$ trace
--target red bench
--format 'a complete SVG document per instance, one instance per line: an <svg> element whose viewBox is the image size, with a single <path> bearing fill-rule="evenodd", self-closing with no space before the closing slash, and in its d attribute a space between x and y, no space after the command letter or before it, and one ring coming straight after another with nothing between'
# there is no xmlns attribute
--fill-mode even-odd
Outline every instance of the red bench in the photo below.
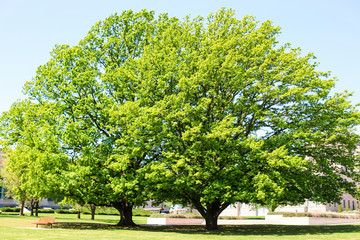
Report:
<svg viewBox="0 0 360 240"><path fill-rule="evenodd" d="M43 218L39 218L38 222L33 222L33 224L36 224L36 229L38 226L39 225L51 225L51 229L52 228L52 224L55 223L55 217L51 217L45 218L45 217Z"/></svg>

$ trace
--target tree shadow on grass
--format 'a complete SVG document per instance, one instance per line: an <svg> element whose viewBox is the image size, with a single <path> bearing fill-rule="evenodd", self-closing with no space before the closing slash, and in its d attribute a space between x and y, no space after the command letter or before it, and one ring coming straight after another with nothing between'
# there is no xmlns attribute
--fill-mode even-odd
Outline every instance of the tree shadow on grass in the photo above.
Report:
<svg viewBox="0 0 360 240"><path fill-rule="evenodd" d="M112 224L101 223L97 223L79 222L56 222L53 224L54 228L69 229L83 230L87 230L92 229L92 230L101 229L117 229L121 228L117 226Z"/></svg>
<svg viewBox="0 0 360 240"><path fill-rule="evenodd" d="M53 227L67 229L85 230L94 229L92 230L100 229L105 229L114 231L119 230L133 230L147 232L175 232L181 234L193 234L216 235L266 235L270 236L303 235L310 234L314 235L318 234L325 235L329 234L352 233L358 233L360 237L360 225L333 225L311 226L300 226L278 225L249 225L223 226L225 225L219 226L219 231L206 231L204 225L198 226L148 226L144 225L135 227L119 227L115 225L98 223L66 223L58 222Z"/></svg>

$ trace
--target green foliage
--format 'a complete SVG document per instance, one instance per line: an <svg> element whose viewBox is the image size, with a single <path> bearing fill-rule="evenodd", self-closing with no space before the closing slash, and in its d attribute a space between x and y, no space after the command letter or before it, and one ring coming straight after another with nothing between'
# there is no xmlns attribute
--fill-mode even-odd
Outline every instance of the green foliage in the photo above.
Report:
<svg viewBox="0 0 360 240"><path fill-rule="evenodd" d="M189 212L191 213L185 213L180 215L184 215L190 218L195 217L196 219L197 216L201 216L201 214L197 213L193 213Z"/></svg>
<svg viewBox="0 0 360 240"><path fill-rule="evenodd" d="M97 207L95 213L97 215L119 215L119 211L112 207ZM134 210L133 208L132 215L135 216L139 216L148 217L152 214L153 214L152 212L144 209L136 208ZM81 209L81 213L86 214L91 214L91 211L86 207L82 207Z"/></svg>
<svg viewBox="0 0 360 240"><path fill-rule="evenodd" d="M204 218L201 215L197 214L190 215L186 214L153 214L149 216L152 218Z"/></svg>
<svg viewBox="0 0 360 240"><path fill-rule="evenodd" d="M20 208L16 207L15 208L7 207L2 207L4 208L0 208L1 211L4 212L20 212Z"/></svg>
<svg viewBox="0 0 360 240"><path fill-rule="evenodd" d="M339 206L338 213L344 212L343 211L343 209L341 203Z"/></svg>
<svg viewBox="0 0 360 240"><path fill-rule="evenodd" d="M152 156L159 156L159 160L150 162L147 174L148 186L158 201L166 200L196 207L204 218L215 216L235 201L270 206L301 203L306 199L322 202L330 200L338 201L343 188L352 193L354 189L354 182L346 180L342 174L356 178L356 158L353 151L359 138L354 131L359 119L359 112L348 102L348 93L329 95L335 81L325 72L317 71L313 54L303 55L299 48L290 48L290 44L277 46L280 28L272 25L270 20L260 24L252 17L236 19L232 10L221 9L207 18L207 22L202 17L173 22L162 38L154 38L142 56L126 68L126 74L136 78L138 100L124 103L116 113L119 122L131 122L129 139L134 139L137 144L145 142L139 149L149 148L157 150ZM349 167L345 174L341 166Z"/></svg>
<svg viewBox="0 0 360 240"><path fill-rule="evenodd" d="M238 216L240 217L236 216L219 216L218 219L229 220L243 220L248 219L244 216ZM262 218L254 218L258 220Z"/></svg>
<svg viewBox="0 0 360 240"><path fill-rule="evenodd" d="M97 208L96 210L96 214L103 215L119 215L119 212L114 208L105 207L101 208Z"/></svg>
<svg viewBox="0 0 360 240"><path fill-rule="evenodd" d="M136 208L137 209L133 209L133 216L139 216L148 217L153 214L152 212L144 209Z"/></svg>
<svg viewBox="0 0 360 240"><path fill-rule="evenodd" d="M119 215L119 211L112 207L97 207L95 211L95 214L98 215ZM89 207L82 207L81 212L85 214L91 214L91 211Z"/></svg>
<svg viewBox="0 0 360 240"><path fill-rule="evenodd" d="M197 219L202 218L204 217L197 213L188 213L186 214L153 214L149 216L152 218L195 218ZM242 220L249 219L254 220L254 219L258 220L262 220L265 218L263 217L251 217L239 216L241 217L235 216L219 216L219 219L228 220Z"/></svg>
<svg viewBox="0 0 360 240"><path fill-rule="evenodd" d="M58 169L48 174L60 188L54 189L58 196L65 196L66 201L77 203L81 205L90 204L112 206L131 210L133 206L143 205L150 195L144 190L146 183L143 173L139 171L148 155L149 148L139 149L134 142L121 138L128 135L127 123L120 122L111 114L126 102L131 102L135 95L134 89L127 87L133 85L132 78L118 76L124 69L128 63L140 57L149 39L162 34L162 27L171 23L165 14L155 20L155 13L144 10L136 13L130 10L123 12L119 15L115 14L95 24L84 38L76 46L58 45L53 49L50 60L44 65L39 67L35 78L25 86L26 90L29 95L40 102L51 102L58 107L53 115L59 117L60 127L57 141L61 143L61 148L68 157L60 160ZM61 179L57 171L61 171Z"/></svg>
<svg viewBox="0 0 360 240"><path fill-rule="evenodd" d="M77 214L78 212L78 210L73 209L75 210L63 209L57 209L53 212L57 213L66 214Z"/></svg>
<svg viewBox="0 0 360 240"><path fill-rule="evenodd" d="M91 214L91 210L89 208L85 207L81 207L80 212L83 214Z"/></svg>
<svg viewBox="0 0 360 240"><path fill-rule="evenodd" d="M38 209L38 212L41 213L53 213L56 211L53 209Z"/></svg>
<svg viewBox="0 0 360 240"><path fill-rule="evenodd" d="M16 103L0 120L0 133L5 145L14 149L5 168L12 180L10 189L18 199L36 199L51 194L70 203L113 206L124 213L152 198L158 202L169 201L195 207L206 220L208 230L217 229L216 219L225 208L237 201L274 208L279 205L300 203L307 199L319 202L339 201L342 191L354 193L356 176L358 160L354 153L359 137L354 130L360 118L358 110L348 102L349 93L331 94L336 79L327 72L318 71L314 54L303 54L299 48L291 48L290 44L278 45L280 30L269 21L261 23L249 15L237 20L233 10L223 8L207 17L186 18L181 20L160 13L155 20L155 13L144 10L137 13L129 10L96 23L85 37L76 46L56 45L49 61L38 68L35 78L26 84L25 90L31 99ZM132 225L132 220L124 224Z"/></svg>
<svg viewBox="0 0 360 240"><path fill-rule="evenodd" d="M309 217L328 218L340 218L355 219L359 219L360 217L360 215L359 214L355 215L348 215L333 213L308 213L310 212L305 213L301 212L302 213L290 212L268 212L268 215L283 215L283 217Z"/></svg>
<svg viewBox="0 0 360 240"><path fill-rule="evenodd" d="M303 212L298 213L294 212L269 212L266 214L271 215L283 215L283 217L312 217L312 213L306 212L307 213Z"/></svg>
<svg viewBox="0 0 360 240"><path fill-rule="evenodd" d="M348 212L349 212L349 207L347 206L345 211Z"/></svg>
<svg viewBox="0 0 360 240"><path fill-rule="evenodd" d="M28 100L14 103L9 111L3 113L0 119L0 144L4 146L4 151L7 152L2 173L4 178L5 188L8 190L7 195L12 196L15 200L23 201L48 197L51 191L51 187L54 186L54 179L50 178L46 171L56 171L61 156L57 145L58 141L56 133L56 126L57 122L54 117L54 109L52 104L35 104Z"/></svg>
<svg viewBox="0 0 360 240"><path fill-rule="evenodd" d="M264 220L265 218L265 216L246 216L245 219L248 220Z"/></svg>

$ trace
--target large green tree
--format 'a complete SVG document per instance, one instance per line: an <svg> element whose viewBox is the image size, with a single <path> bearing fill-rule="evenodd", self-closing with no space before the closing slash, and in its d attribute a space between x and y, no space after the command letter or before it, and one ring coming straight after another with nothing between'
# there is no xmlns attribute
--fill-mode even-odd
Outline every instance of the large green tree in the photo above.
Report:
<svg viewBox="0 0 360 240"><path fill-rule="evenodd" d="M167 200L194 206L206 220L206 229L211 230L217 229L217 217L228 206L237 201L273 206L286 203L298 203L308 199L322 202L338 200L342 191L353 192L356 176L356 160L353 153L358 137L354 132L354 126L358 124L359 114L347 100L348 94L329 94L335 83L328 73L315 70L317 65L312 54L302 55L300 49L292 49L289 43L279 47L277 40L280 28L272 25L270 20L260 24L253 17L235 18L232 10L222 9L206 18L186 18L182 21L162 15L155 19L153 12L142 11L138 13L127 11L97 23L77 46L58 45L52 52L50 61L39 67L35 79L27 84L26 92L40 104L55 104L55 113L61 121L60 134L56 134L59 144L68 156L58 173L53 175L69 193L77 198L87 196L85 203L112 205L122 213L119 225L133 225L131 210L134 205L139 205L151 197L158 201Z"/></svg>
<svg viewBox="0 0 360 240"><path fill-rule="evenodd" d="M26 90L32 99L40 103L49 102L56 104L58 108L57 112L64 121L60 142L71 160L61 172L53 177L59 179L62 194L78 202L100 205L111 205L120 211L121 219L118 225L129 226L134 225L132 218L132 207L144 204L149 195L144 191L146 183L144 173L138 170L152 157L151 150L145 147L139 149L140 142L135 142L125 136L129 135L126 122L119 120L117 112L125 102L132 102L138 99L136 90L137 84L131 76L126 76L126 69L143 54L144 48L156 35L162 33L162 26L169 25L170 20L166 15L162 15L155 21L154 12L143 11L137 13L126 11L119 15L116 14L95 24L84 39L75 46L59 45L55 47L51 54L51 59L44 65L39 67L35 79L27 84Z"/></svg>
<svg viewBox="0 0 360 240"><path fill-rule="evenodd" d="M128 117L133 140L138 143L151 136L149 143L161 156L149 164L147 177L154 198L160 200L164 199L194 206L206 220L206 229L211 230L217 229L217 218L224 209L236 201L273 206L280 204L296 204L307 199L321 202L338 201L343 191L353 192L357 161L354 155L355 144L359 139L353 128L358 124L359 112L347 101L348 93L330 95L336 80L329 78L329 73L316 70L317 65L312 54L303 55L299 48L292 49L289 44L279 46L277 40L280 29L267 21L260 24L252 17L247 16L241 20L235 18L232 10L223 9L205 19L201 17L174 22L165 29L164 34L153 39L133 66L130 75L140 81L137 97L134 101L125 103L119 115L119 119ZM144 104L144 99L148 99L151 104Z"/></svg>

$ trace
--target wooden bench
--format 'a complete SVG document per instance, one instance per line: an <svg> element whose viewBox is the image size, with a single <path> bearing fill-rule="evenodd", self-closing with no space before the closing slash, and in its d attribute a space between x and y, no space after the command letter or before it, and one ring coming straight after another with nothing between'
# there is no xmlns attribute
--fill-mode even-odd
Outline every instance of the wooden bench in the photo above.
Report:
<svg viewBox="0 0 360 240"><path fill-rule="evenodd" d="M36 229L38 226L39 225L51 225L51 229L52 228L52 224L55 223L55 217L45 217L43 218L39 218L38 222L33 222L33 224L36 224Z"/></svg>

